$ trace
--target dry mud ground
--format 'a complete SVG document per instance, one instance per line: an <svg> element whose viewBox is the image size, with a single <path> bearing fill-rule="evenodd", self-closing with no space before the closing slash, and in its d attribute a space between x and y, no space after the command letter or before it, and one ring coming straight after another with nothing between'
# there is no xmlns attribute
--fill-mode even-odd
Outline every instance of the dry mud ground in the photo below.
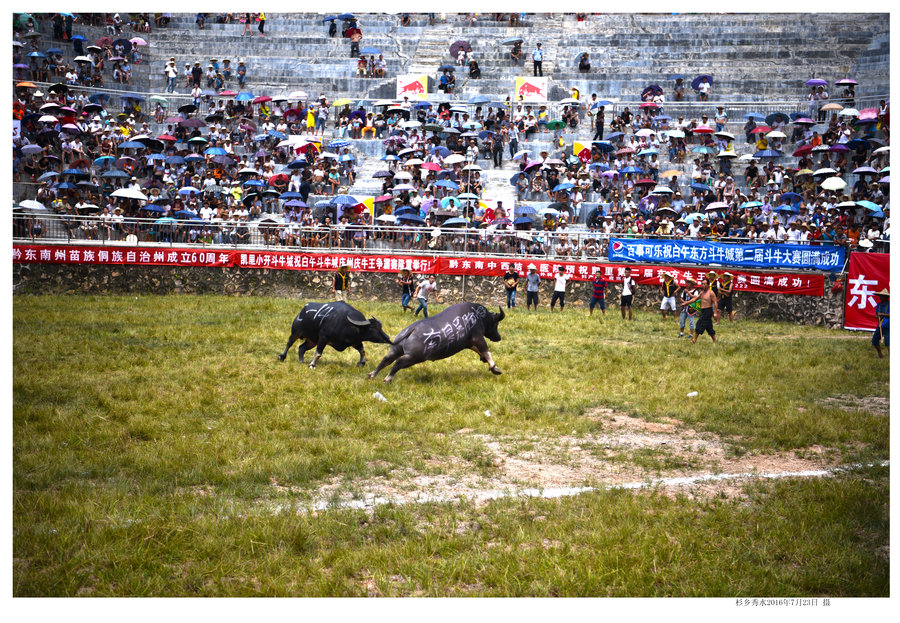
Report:
<svg viewBox="0 0 900 623"><path fill-rule="evenodd" d="M653 486L666 495L685 495L692 499L720 495L730 498L743 495L742 487L749 479L795 475L823 477L842 464L839 451L816 446L797 451L769 454L743 454L718 435L696 431L673 419L652 422L606 409L596 409L585 416L602 424L603 434L535 439L504 439L476 433L466 428L451 434L463 455L425 462L425 469L396 469L383 476L362 480L345 480L339 476L321 486L310 503L296 506L301 513L333 507L371 508L383 503L399 504L467 499L480 503L509 495L540 495L546 497L568 496L592 488ZM831 406L889 415L889 400L840 396L828 399ZM272 487L280 493L300 493L273 480Z"/></svg>

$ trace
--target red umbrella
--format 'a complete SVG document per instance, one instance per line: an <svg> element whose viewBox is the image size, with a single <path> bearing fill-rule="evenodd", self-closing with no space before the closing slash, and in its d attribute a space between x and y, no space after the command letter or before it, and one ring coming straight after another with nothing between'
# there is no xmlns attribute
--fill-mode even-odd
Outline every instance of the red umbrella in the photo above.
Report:
<svg viewBox="0 0 900 623"><path fill-rule="evenodd" d="M111 38L105 36L100 38L96 41L96 45L102 47L113 44Z"/></svg>
<svg viewBox="0 0 900 623"><path fill-rule="evenodd" d="M233 91L229 90L223 90L218 93L218 96L223 97L233 97L237 95L237 93Z"/></svg>
<svg viewBox="0 0 900 623"><path fill-rule="evenodd" d="M157 137L158 140L175 142L177 141L176 137L173 136L169 134L163 134Z"/></svg>
<svg viewBox="0 0 900 623"><path fill-rule="evenodd" d="M284 112L283 116L286 120L290 116L295 116L299 117L305 112L301 109L297 108L291 108Z"/></svg>
<svg viewBox="0 0 900 623"><path fill-rule="evenodd" d="M436 163L432 162L427 162L423 164L422 163L421 168L432 171L441 171L442 169L440 165Z"/></svg>
<svg viewBox="0 0 900 623"><path fill-rule="evenodd" d="M640 105L641 108L658 108L658 104L657 104L653 102L645 102Z"/></svg>
<svg viewBox="0 0 900 623"><path fill-rule="evenodd" d="M758 126L750 132L751 134L764 133L770 132L773 129L767 126L763 125L762 126Z"/></svg>
<svg viewBox="0 0 900 623"><path fill-rule="evenodd" d="M637 185L641 185L656 186L657 183L653 180L648 178L644 178L639 180L634 183Z"/></svg>
<svg viewBox="0 0 900 623"><path fill-rule="evenodd" d="M289 181L289 177L285 174L280 174L274 175L268 179L268 186L274 186L279 183L287 184Z"/></svg>
<svg viewBox="0 0 900 623"><path fill-rule="evenodd" d="M273 99L270 96L262 95L254 98L251 103L253 104L257 104L270 101Z"/></svg>
<svg viewBox="0 0 900 623"><path fill-rule="evenodd" d="M715 132L715 130L708 126L699 126L693 130L693 133L698 134L711 134Z"/></svg>
<svg viewBox="0 0 900 623"><path fill-rule="evenodd" d="M813 150L812 145L805 145L798 148L791 156L803 156L808 154Z"/></svg>

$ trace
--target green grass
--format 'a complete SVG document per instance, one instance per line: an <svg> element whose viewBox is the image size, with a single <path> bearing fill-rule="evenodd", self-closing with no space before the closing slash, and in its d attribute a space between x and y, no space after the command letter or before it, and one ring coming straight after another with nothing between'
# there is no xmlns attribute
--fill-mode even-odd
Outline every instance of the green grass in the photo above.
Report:
<svg viewBox="0 0 900 623"><path fill-rule="evenodd" d="M719 342L677 340L677 324L640 311L631 324L610 313L603 320L571 306L563 315L517 310L501 323L502 340L490 349L504 376L494 377L472 352L400 371L392 385L369 381L355 365L356 352L327 349L316 370L299 365L294 348L285 363L277 361L301 302L281 299L189 296L15 297L13 301L14 595L633 595L887 595L887 564L878 553L887 543L887 469L833 479L753 485L743 502L690 500L643 493L605 492L556 501L504 500L476 508L467 504L381 507L374 512L331 510L314 516L266 511L276 503L292 508L314 498L324 484L339 481L344 492L355 493L355 482L378 477L398 479L397 470L451 474L454 460L475 477L491 477L498 460L481 435L526 452L539 439L600 434L604 424L585 415L600 406L651 420L673 417L693 429L726 438L731 453L807 453L815 445L840 455L843 463L887 460L889 453L888 417L820 402L836 395L888 397L889 366L875 358L865 336L788 324L745 322L719 325ZM652 470L692 467L691 462L662 452L643 451L607 458ZM392 337L410 321L395 304L359 303L364 312L378 316ZM367 344L368 370L373 369L388 347ZM387 404L371 397L376 390L387 396ZM291 489L273 494L273 483Z"/></svg>

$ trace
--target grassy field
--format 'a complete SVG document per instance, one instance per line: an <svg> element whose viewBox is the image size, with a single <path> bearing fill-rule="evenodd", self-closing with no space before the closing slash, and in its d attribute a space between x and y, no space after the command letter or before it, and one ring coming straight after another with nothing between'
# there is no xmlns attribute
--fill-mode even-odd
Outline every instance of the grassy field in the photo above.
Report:
<svg viewBox="0 0 900 623"><path fill-rule="evenodd" d="M391 385L365 379L388 348L369 344L366 369L356 368L356 352L327 350L314 371L298 363L295 347L284 364L277 360L302 301L204 296L25 297L13 300L13 594L18 596L131 595L466 596L884 596L888 595L889 469L877 465L889 458L889 367L875 357L866 335L786 324L746 322L719 325L719 341L677 339L677 323L640 311L629 324L610 313L603 319L570 307L564 314L513 312L499 325L503 340L490 348L504 376L494 377L473 352L403 370ZM830 477L735 481L726 487L607 490L604 485L702 473L859 465ZM595 486L592 493L556 499L406 503L422 492L444 499L458 490L527 487ZM358 308L381 319L392 338L412 320L395 304L359 303ZM343 506L375 493L389 502L357 510Z"/></svg>

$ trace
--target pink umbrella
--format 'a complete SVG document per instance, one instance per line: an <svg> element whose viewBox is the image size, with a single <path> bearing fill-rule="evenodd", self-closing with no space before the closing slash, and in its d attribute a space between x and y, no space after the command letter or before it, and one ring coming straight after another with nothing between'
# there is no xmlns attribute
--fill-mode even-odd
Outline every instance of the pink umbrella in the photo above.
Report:
<svg viewBox="0 0 900 623"><path fill-rule="evenodd" d="M861 120L872 119L876 119L878 115L878 108L866 108L859 111L859 115L858 119Z"/></svg>
<svg viewBox="0 0 900 623"><path fill-rule="evenodd" d="M133 45L139 46L143 46L147 45L147 43L143 38L137 37L133 38L129 40Z"/></svg>
<svg viewBox="0 0 900 623"><path fill-rule="evenodd" d="M696 134L711 134L715 132L715 130L708 126L699 126L692 131Z"/></svg>
<svg viewBox="0 0 900 623"><path fill-rule="evenodd" d="M432 162L427 162L423 164L422 163L421 168L428 170L435 171L441 171L442 169L440 165L436 163Z"/></svg>
<svg viewBox="0 0 900 623"><path fill-rule="evenodd" d="M237 93L233 91L229 90L223 90L218 93L218 96L223 97L233 97L237 95Z"/></svg>
<svg viewBox="0 0 900 623"><path fill-rule="evenodd" d="M526 165L525 170L527 170L537 166L541 166L543 162L539 161L531 161Z"/></svg>

